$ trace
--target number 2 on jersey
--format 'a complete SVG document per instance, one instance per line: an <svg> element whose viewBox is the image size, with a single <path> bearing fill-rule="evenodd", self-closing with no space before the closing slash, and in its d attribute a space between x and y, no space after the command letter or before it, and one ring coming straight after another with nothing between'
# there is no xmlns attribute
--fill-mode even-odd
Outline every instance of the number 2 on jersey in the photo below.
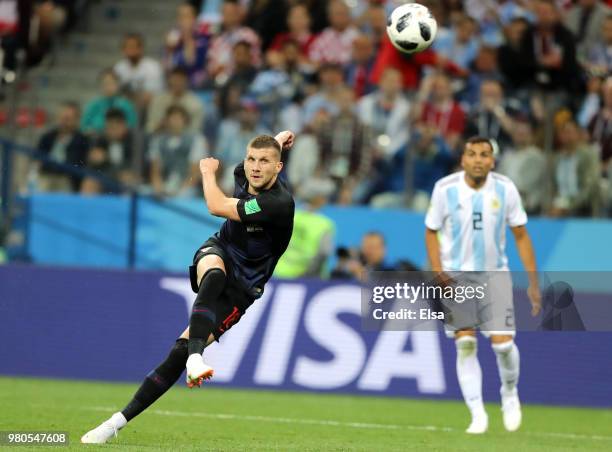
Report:
<svg viewBox="0 0 612 452"><path fill-rule="evenodd" d="M482 213L480 212L473 212L473 229L476 230L482 230Z"/></svg>

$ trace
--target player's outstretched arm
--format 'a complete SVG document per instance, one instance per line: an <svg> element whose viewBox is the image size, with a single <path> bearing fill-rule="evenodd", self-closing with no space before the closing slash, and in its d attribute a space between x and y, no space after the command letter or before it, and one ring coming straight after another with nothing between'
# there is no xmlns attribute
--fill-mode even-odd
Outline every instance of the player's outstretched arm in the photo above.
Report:
<svg viewBox="0 0 612 452"><path fill-rule="evenodd" d="M510 228L514 236L518 252L524 268L528 275L529 285L527 293L532 305L532 315L535 316L540 312L541 306L541 295L539 285L535 255L529 234L525 226L523 225Z"/></svg>
<svg viewBox="0 0 612 452"><path fill-rule="evenodd" d="M218 185L216 179L216 174L219 168L219 160L212 158L206 158L200 160L199 166L202 177L204 196L209 212L213 215L237 221L241 221L237 209L239 199L226 197Z"/></svg>

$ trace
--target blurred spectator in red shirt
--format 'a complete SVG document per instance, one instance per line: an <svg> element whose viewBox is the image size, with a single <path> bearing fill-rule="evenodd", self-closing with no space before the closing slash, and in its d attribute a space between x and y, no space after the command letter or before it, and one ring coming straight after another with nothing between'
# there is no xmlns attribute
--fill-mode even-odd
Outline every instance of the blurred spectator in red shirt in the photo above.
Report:
<svg viewBox="0 0 612 452"><path fill-rule="evenodd" d="M289 11L287 18L288 31L276 34L270 46L271 50L281 50L283 44L289 40L293 40L299 44L300 54L302 58L307 60L311 46L316 36L311 31L311 18L309 13L304 4L299 3L292 6Z"/></svg>
<svg viewBox="0 0 612 452"><path fill-rule="evenodd" d="M437 73L429 76L423 80L419 93L419 101L415 110L415 116L420 125L434 129L444 137L449 146L454 150L458 147L461 136L464 131L466 123L466 115L459 105L453 98L453 93L449 77L443 73Z"/></svg>
<svg viewBox="0 0 612 452"><path fill-rule="evenodd" d="M437 66L454 75L463 76L468 73L452 62L447 60L443 57L437 55L433 50L429 49L419 53L409 55L399 52L392 44L386 35L383 39L382 47L377 56L371 78L372 83L377 84L382 73L388 67L393 67L399 70L403 76L403 85L405 89L413 90L418 87L424 67L429 66Z"/></svg>
<svg viewBox="0 0 612 452"><path fill-rule="evenodd" d="M341 0L332 0L329 4L328 11L328 15L330 26L323 30L319 36L313 41L310 51L310 59L316 63L334 63L344 65L348 64L350 61L353 40L358 36L358 29L352 25L350 11L347 5Z"/></svg>

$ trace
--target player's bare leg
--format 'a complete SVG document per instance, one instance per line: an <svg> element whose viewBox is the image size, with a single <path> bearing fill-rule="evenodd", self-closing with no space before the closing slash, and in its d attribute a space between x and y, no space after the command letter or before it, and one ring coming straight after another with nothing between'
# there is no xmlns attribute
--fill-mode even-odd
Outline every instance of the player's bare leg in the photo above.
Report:
<svg viewBox="0 0 612 452"><path fill-rule="evenodd" d="M517 386L520 368L520 359L519 352L512 335L491 335L491 344L497 358L497 362L501 384L500 391L504 426L506 430L512 432L518 430L522 421L522 415Z"/></svg>
<svg viewBox="0 0 612 452"><path fill-rule="evenodd" d="M475 330L460 330L455 333L455 341L457 352L457 358L456 367L459 384L465 401L471 413L471 422L465 433L473 434L483 434L488 428L488 416L485 410L482 397L482 373L477 354L477 342Z"/></svg>
<svg viewBox="0 0 612 452"><path fill-rule="evenodd" d="M194 303L190 319L188 345L188 358L186 362L186 379L189 387L200 386L202 382L209 379L213 376L214 370L204 362L202 355L204 349L208 344L209 339L215 328L217 320L213 311L206 304L217 299L224 289L226 281L226 271L222 258L210 253L199 260L197 266L198 294Z"/></svg>

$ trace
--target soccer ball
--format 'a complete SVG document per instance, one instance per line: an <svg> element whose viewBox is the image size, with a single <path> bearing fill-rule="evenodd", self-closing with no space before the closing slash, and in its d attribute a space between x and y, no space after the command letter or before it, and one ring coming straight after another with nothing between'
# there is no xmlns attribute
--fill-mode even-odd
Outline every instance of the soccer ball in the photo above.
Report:
<svg viewBox="0 0 612 452"><path fill-rule="evenodd" d="M434 41L437 31L437 22L427 7L416 3L411 3L399 6L393 10L388 19L387 26L387 33L392 44L401 52L409 54L420 52L428 48Z"/></svg>

